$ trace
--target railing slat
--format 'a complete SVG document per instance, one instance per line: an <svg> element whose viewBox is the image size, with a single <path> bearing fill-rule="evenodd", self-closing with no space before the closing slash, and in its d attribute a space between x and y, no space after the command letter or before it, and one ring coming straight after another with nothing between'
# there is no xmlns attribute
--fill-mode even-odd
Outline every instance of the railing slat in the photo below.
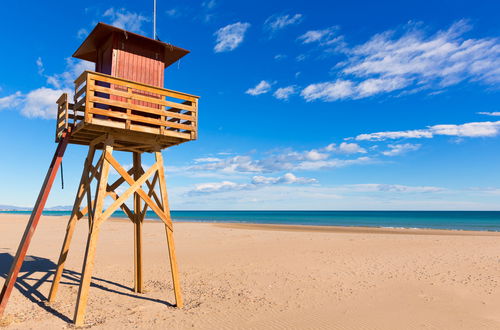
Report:
<svg viewBox="0 0 500 330"><path fill-rule="evenodd" d="M189 111L191 111L195 108L191 105L169 101L164 100L160 98L154 96L142 95L135 93L133 88L128 86L122 86L128 88L132 92L126 92L111 88L96 85L90 90L126 98L131 98L138 101L143 101L157 105L171 107ZM192 102L194 101L186 100Z"/></svg>
<svg viewBox="0 0 500 330"><path fill-rule="evenodd" d="M160 115L158 116L165 115L171 117L175 117L180 119L189 120L193 120L194 118L193 116L189 116L184 114L177 113L172 111L172 109L166 110L161 110L147 107L135 104L128 103L115 100L111 100L106 98L104 98L97 96L86 96L90 103L91 102L102 104L108 106L114 106L119 108L128 109L144 112L151 114Z"/></svg>
<svg viewBox="0 0 500 330"><path fill-rule="evenodd" d="M158 126L166 126L190 131L194 130L192 126L183 124L175 123L167 121L162 121L158 119L151 118L138 115L130 114L125 113L111 110L104 110L96 108L91 108L89 113L110 117L122 119L126 120L129 119L133 121L144 122L142 123L150 124Z"/></svg>

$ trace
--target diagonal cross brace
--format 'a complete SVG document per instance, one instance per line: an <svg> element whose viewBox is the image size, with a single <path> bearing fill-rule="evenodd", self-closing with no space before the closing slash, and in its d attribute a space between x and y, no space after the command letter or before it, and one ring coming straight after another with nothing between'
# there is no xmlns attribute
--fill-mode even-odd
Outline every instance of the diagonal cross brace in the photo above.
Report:
<svg viewBox="0 0 500 330"><path fill-rule="evenodd" d="M125 199L129 197L131 193L137 192L150 208L156 213L169 229L173 231L173 227L171 219L167 216L161 208L153 202L146 192L140 186L150 177L153 172L158 171L158 162L151 166L146 173L142 175L140 179L136 181L130 176L116 160L111 154L106 154L105 158L125 180L131 187L119 198L127 197ZM102 215L105 219L104 214L109 216L108 212L111 208L111 207ZM117 200L113 205L117 202ZM130 193L127 195L125 194Z"/></svg>

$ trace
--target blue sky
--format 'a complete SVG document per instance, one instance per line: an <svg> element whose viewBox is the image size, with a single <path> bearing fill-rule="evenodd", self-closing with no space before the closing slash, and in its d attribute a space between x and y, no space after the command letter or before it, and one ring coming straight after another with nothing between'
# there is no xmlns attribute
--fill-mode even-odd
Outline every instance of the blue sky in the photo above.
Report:
<svg viewBox="0 0 500 330"><path fill-rule="evenodd" d="M170 198L173 209L359 209L500 210L500 103L500 27L498 23L499 4L495 1L341 1L158 1L158 35L163 40L193 52L166 70L165 87L201 96L199 114L199 140L165 150ZM71 91L73 78L93 66L70 57L97 22L101 21L150 36L152 32L152 3L135 1L77 2L53 1L48 6L36 1L10 2L0 14L2 52L0 56L0 139L2 146L0 204L28 206L33 204L54 150L55 101L62 92ZM64 159L65 190L56 182L47 206L72 205L86 152L84 147L71 145ZM118 155L124 164L131 163L130 154Z"/></svg>

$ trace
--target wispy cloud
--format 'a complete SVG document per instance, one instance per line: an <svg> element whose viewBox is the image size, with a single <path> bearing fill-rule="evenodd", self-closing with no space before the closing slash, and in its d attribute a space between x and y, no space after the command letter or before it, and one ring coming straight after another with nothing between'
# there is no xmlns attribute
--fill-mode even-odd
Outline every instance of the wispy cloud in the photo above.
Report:
<svg viewBox="0 0 500 330"><path fill-rule="evenodd" d="M94 63L73 58L66 58L66 67L65 71L59 74L47 75L47 83L57 89L70 89L74 88L74 80L82 73L87 70L95 70L95 65Z"/></svg>
<svg viewBox="0 0 500 330"><path fill-rule="evenodd" d="M500 121L492 122L488 121L486 122L472 122L459 125L438 125L430 126L424 129L400 131L390 131L365 134L361 134L355 137L356 140L361 141L382 141L386 140L412 138L416 139L425 138L432 138L439 135L445 136L468 137L490 137L497 136L500 132Z"/></svg>
<svg viewBox="0 0 500 330"><path fill-rule="evenodd" d="M19 92L3 97L0 98L0 110L17 108L16 107L22 102L23 97L22 93L18 91Z"/></svg>
<svg viewBox="0 0 500 330"><path fill-rule="evenodd" d="M210 193L214 193L231 191L247 189L253 188L251 184L245 184L237 183L230 181L223 181L221 182L217 182L203 183L195 185L194 189L188 192L188 194L193 195L205 194Z"/></svg>
<svg viewBox="0 0 500 330"><path fill-rule="evenodd" d="M132 32L136 32L141 33L143 23L148 22L149 18L140 14L128 11L124 8L116 9L112 7L106 10L102 16L110 18L110 24L119 28L127 30Z"/></svg>
<svg viewBox="0 0 500 330"><path fill-rule="evenodd" d="M343 36L337 35L339 28L338 26L334 26L321 30L311 30L298 37L298 40L305 44L317 43L321 45L331 45L338 42L343 41Z"/></svg>
<svg viewBox="0 0 500 330"><path fill-rule="evenodd" d="M60 97L63 92L71 92L68 90L61 90L42 87L29 92L29 93L24 96L21 109L21 114L26 117L31 118L35 118L52 119L56 118L57 108L55 104L56 100Z"/></svg>
<svg viewBox="0 0 500 330"><path fill-rule="evenodd" d="M223 160L221 158L211 157L206 157L202 158L197 158L193 160L197 163L205 163L218 162Z"/></svg>
<svg viewBox="0 0 500 330"><path fill-rule="evenodd" d="M318 183L317 179L313 178L298 177L291 173L286 173L282 176L278 177L255 176L252 179L252 184L257 185L280 184L303 184Z"/></svg>
<svg viewBox="0 0 500 330"><path fill-rule="evenodd" d="M182 169L182 171L186 171L190 173L197 172L202 172L215 171L219 173L233 174L234 173L274 173L284 171L303 171L339 168L356 165L369 164L375 161L369 157L360 157L352 159L347 159L331 158L330 155L320 152L316 150L300 152L292 151L273 154L259 159L255 159L246 155L239 155L227 158L220 161L192 165Z"/></svg>
<svg viewBox="0 0 500 330"><path fill-rule="evenodd" d="M313 101L319 99L325 101L335 101L340 99L344 99L352 97L355 87L355 83L351 81L339 79L337 81L331 82L326 82L314 84L311 84L301 91L301 96L307 101Z"/></svg>
<svg viewBox="0 0 500 330"><path fill-rule="evenodd" d="M94 64L89 62L68 58L66 61L66 69L63 73L50 75L45 75L45 70L42 59L38 58L36 62L39 73L47 78L47 84L52 87L41 87L30 91L26 93L17 92L11 95L0 98L0 110L9 108L19 110L22 115L29 118L55 119L56 115L57 108L55 103L62 93L67 93L72 96L73 90L73 82L84 70L94 70Z"/></svg>
<svg viewBox="0 0 500 330"><path fill-rule="evenodd" d="M283 29L288 26L300 23L302 20L302 14L288 15L289 14L285 15L274 15L266 19L265 23L264 24L264 29L273 32Z"/></svg>
<svg viewBox="0 0 500 330"><path fill-rule="evenodd" d="M206 183L196 184L194 188L187 193L190 195L195 195L215 193L244 190L250 190L259 189L266 186L273 185L310 184L317 183L317 180L313 178L298 177L292 173L286 173L282 176L277 177L257 176L253 176L250 183L238 183L231 181L212 182Z"/></svg>
<svg viewBox="0 0 500 330"><path fill-rule="evenodd" d="M267 82L269 81L262 80L262 81L258 83L255 87L251 88L250 88L244 93L254 96L267 93L271 90L271 83Z"/></svg>
<svg viewBox="0 0 500 330"><path fill-rule="evenodd" d="M165 13L168 17L173 18L175 18L181 16L180 10L176 8L172 8L170 9L165 11Z"/></svg>
<svg viewBox="0 0 500 330"><path fill-rule="evenodd" d="M427 193L440 192L445 190L444 188L432 186L413 186L393 184L356 184L352 185L346 185L339 187L339 191L365 192L386 192L409 193Z"/></svg>
<svg viewBox="0 0 500 330"><path fill-rule="evenodd" d="M277 89L273 94L274 97L281 100L288 100L290 96L297 93L296 87L292 85L293 86L282 87Z"/></svg>
<svg viewBox="0 0 500 330"><path fill-rule="evenodd" d="M478 112L477 114L489 116L500 116L500 112Z"/></svg>
<svg viewBox="0 0 500 330"><path fill-rule="evenodd" d="M325 150L330 152L334 152L338 153L345 154L367 153L366 149L360 146L359 144L355 143L342 142L341 144L337 146L336 144L332 143L325 147Z"/></svg>
<svg viewBox="0 0 500 330"><path fill-rule="evenodd" d="M235 49L243 42L244 38L246 32L251 25L248 23L236 22L238 23L231 24L221 28L215 32L216 40L216 44L213 50L217 53L231 51Z"/></svg>
<svg viewBox="0 0 500 330"><path fill-rule="evenodd" d="M404 144L389 144L388 146L389 150L383 151L382 154L386 156L396 156L404 154L411 151L415 151L419 149L420 149L421 145L417 144L406 143Z"/></svg>
<svg viewBox="0 0 500 330"><path fill-rule="evenodd" d="M209 9L213 9L216 5L217 4L215 0L206 0L208 1L203 1L202 3L202 7Z"/></svg>
<svg viewBox="0 0 500 330"><path fill-rule="evenodd" d="M41 57L38 57L36 61L36 64L38 69L38 73L39 75L43 75L44 73L44 69L45 71L44 67L43 62Z"/></svg>
<svg viewBox="0 0 500 330"><path fill-rule="evenodd" d="M71 90L67 89L54 89L45 87L41 87L24 94L19 92L0 98L0 110L7 109L18 109L22 115L29 118L55 119L57 107L55 103L62 93L71 93Z"/></svg>
<svg viewBox="0 0 500 330"><path fill-rule="evenodd" d="M77 37L78 39L82 39L86 37L88 34L88 30L84 28L80 28L82 29L79 29L77 33Z"/></svg>
<svg viewBox="0 0 500 330"><path fill-rule="evenodd" d="M388 31L375 35L367 42L350 48L344 47L341 51L347 56L346 60L336 65L334 69L338 76L336 80L310 84L300 94L308 101L320 100L328 102L347 99L357 99L399 91L415 92L430 89L439 90L465 81L475 82L494 87L500 82L500 38L468 38L464 35L472 28L466 21L462 20L455 23L446 30L438 31L430 35L426 33L426 29L411 23L402 31ZM299 38L303 43L324 42L335 32L328 29L307 32Z"/></svg>

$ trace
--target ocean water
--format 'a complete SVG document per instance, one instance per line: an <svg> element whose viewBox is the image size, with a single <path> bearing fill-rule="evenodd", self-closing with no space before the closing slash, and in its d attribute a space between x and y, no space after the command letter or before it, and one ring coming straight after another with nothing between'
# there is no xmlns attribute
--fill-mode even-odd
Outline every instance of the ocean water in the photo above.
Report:
<svg viewBox="0 0 500 330"><path fill-rule="evenodd" d="M303 225L336 226L355 226L378 227L407 228L423 228L465 230L500 231L500 211L172 211L172 217L174 221L241 223L272 224ZM63 216L70 216L70 211L44 211L44 215ZM1 213L29 214L31 211L2 211ZM160 219L152 212L148 210L146 218L151 219ZM112 217L126 217L122 211L116 211Z"/></svg>

